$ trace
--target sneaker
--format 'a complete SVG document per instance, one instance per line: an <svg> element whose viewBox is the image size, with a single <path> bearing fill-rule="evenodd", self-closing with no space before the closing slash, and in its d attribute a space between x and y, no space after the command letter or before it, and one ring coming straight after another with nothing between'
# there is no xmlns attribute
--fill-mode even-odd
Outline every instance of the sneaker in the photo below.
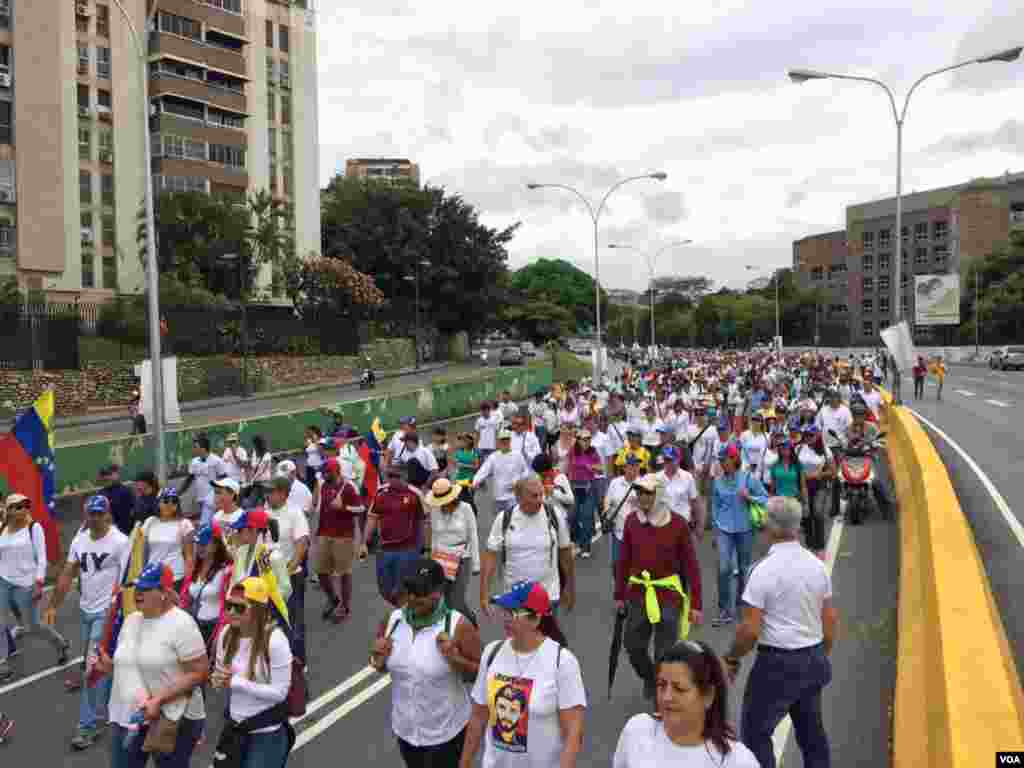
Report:
<svg viewBox="0 0 1024 768"><path fill-rule="evenodd" d="M58 650L57 666L65 666L69 660L70 643L66 643Z"/></svg>
<svg viewBox="0 0 1024 768"><path fill-rule="evenodd" d="M326 604L324 609L321 614L323 620L328 620L340 606L340 601L329 601Z"/></svg>
<svg viewBox="0 0 1024 768"><path fill-rule="evenodd" d="M582 559L590 559L591 557L591 553L589 550L585 550L580 553L581 560Z"/></svg>
<svg viewBox="0 0 1024 768"><path fill-rule="evenodd" d="M20 647L12 647L8 655L8 658L13 658L21 655L22 651Z"/></svg>
<svg viewBox="0 0 1024 768"><path fill-rule="evenodd" d="M15 625L11 630L11 635L14 639L18 639L20 637L25 634L25 627L22 625Z"/></svg>
<svg viewBox="0 0 1024 768"><path fill-rule="evenodd" d="M96 741L96 734L92 731L80 729L72 739L70 743L71 748L76 751L83 751L94 745Z"/></svg>

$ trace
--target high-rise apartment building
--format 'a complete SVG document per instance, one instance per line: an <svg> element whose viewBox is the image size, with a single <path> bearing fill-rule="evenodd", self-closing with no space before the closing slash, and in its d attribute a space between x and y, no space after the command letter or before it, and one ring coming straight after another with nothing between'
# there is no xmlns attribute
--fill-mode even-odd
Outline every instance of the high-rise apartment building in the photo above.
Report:
<svg viewBox="0 0 1024 768"><path fill-rule="evenodd" d="M370 178L382 180L406 180L418 185L420 180L420 170L418 165L405 158L356 158L347 160L345 173L346 177L362 178Z"/></svg>
<svg viewBox="0 0 1024 768"><path fill-rule="evenodd" d="M53 299L103 300L117 292L139 292L144 286L144 269L137 256L136 234L145 181L143 140L152 142L154 190L192 190L240 197L264 188L291 206L296 249L300 254L319 249L316 17L306 3L268 0L156 0L156 7L144 0L0 0L0 275L15 275L24 289L42 289ZM149 105L144 105L143 78L149 93ZM133 32L144 50L142 59Z"/></svg>

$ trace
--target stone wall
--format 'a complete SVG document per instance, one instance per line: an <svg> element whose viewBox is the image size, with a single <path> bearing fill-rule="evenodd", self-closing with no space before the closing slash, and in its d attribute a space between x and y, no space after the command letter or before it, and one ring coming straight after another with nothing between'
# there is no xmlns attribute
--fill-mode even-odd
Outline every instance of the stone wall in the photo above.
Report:
<svg viewBox="0 0 1024 768"><path fill-rule="evenodd" d="M123 406L129 403L135 380L132 363L112 362L107 361L87 363L80 370L58 371L38 371L0 370L0 413L8 417L18 409L29 407L46 388L54 388L57 413L61 415L84 414L89 410L112 406Z"/></svg>

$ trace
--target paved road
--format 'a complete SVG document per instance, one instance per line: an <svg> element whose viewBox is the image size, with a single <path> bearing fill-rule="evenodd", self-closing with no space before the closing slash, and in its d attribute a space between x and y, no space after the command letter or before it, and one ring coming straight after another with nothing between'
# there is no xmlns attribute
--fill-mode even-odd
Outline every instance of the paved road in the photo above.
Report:
<svg viewBox="0 0 1024 768"><path fill-rule="evenodd" d="M836 764L885 766L888 762L889 708L895 679L895 616L897 573L897 539L894 525L874 519L860 528L844 528L831 538L837 606L841 616L841 629L834 655L834 679L825 696L825 722L832 739ZM386 679L366 671L367 648L374 628L387 611L377 594L371 564L359 565L355 579L356 617L340 628L320 621L321 594L311 589L307 607L313 711L298 725L299 741L290 766L334 765L343 754L356 765L400 766L398 751L388 726L390 693ZM608 766L621 727L632 714L648 708L636 677L623 656L611 702L606 695L608 644L613 617L610 593L611 580L607 542L600 541L593 560L578 562L579 597L576 611L562 620L573 650L580 656L589 699L584 766ZM17 662L21 674L41 676L24 685L25 678L0 688L0 708L18 720L16 739L3 750L11 764L65 765L73 768L109 765L106 742L81 755L69 753L67 744L76 724L78 697L62 692L62 674L54 673L50 648L34 642ZM716 554L707 541L700 548L706 607L717 604ZM695 630L694 636L706 640L721 653L732 640L732 628L713 629L706 626ZM215 693L208 704L211 734L219 733L223 699ZM737 720L744 681L751 662L746 661L729 706ZM481 493L481 536L485 536L493 517L493 504ZM72 607L64 607L59 628L73 636L78 632ZM784 765L799 766L801 762L791 735L786 743ZM498 638L500 626L485 622L484 640ZM212 745L203 746L194 764L208 765ZM478 593L474 582L469 591L471 605Z"/></svg>
<svg viewBox="0 0 1024 768"><path fill-rule="evenodd" d="M1016 660L1019 674L1024 678L1024 603L1020 598L1024 584L1024 529L1019 508L1024 489L1024 442L1021 438L1021 429L1024 425L1021 410L1024 406L1024 372L1000 372L987 369L952 368L946 381L942 402L936 402L936 387L929 382L924 400L906 403L926 420L925 426L950 473L954 487L973 530ZM950 439L958 445L987 477L992 486L1005 502L997 502L989 489L960 452L951 444ZM943 437L930 424L944 432Z"/></svg>

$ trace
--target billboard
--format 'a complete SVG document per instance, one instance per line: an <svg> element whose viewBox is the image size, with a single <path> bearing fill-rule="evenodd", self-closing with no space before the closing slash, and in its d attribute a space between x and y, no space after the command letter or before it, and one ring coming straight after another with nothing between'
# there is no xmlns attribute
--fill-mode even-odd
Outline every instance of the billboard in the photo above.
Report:
<svg viewBox="0 0 1024 768"><path fill-rule="evenodd" d="M915 324L921 326L946 325L960 325L960 279L958 274L939 274L935 275L915 275Z"/></svg>

